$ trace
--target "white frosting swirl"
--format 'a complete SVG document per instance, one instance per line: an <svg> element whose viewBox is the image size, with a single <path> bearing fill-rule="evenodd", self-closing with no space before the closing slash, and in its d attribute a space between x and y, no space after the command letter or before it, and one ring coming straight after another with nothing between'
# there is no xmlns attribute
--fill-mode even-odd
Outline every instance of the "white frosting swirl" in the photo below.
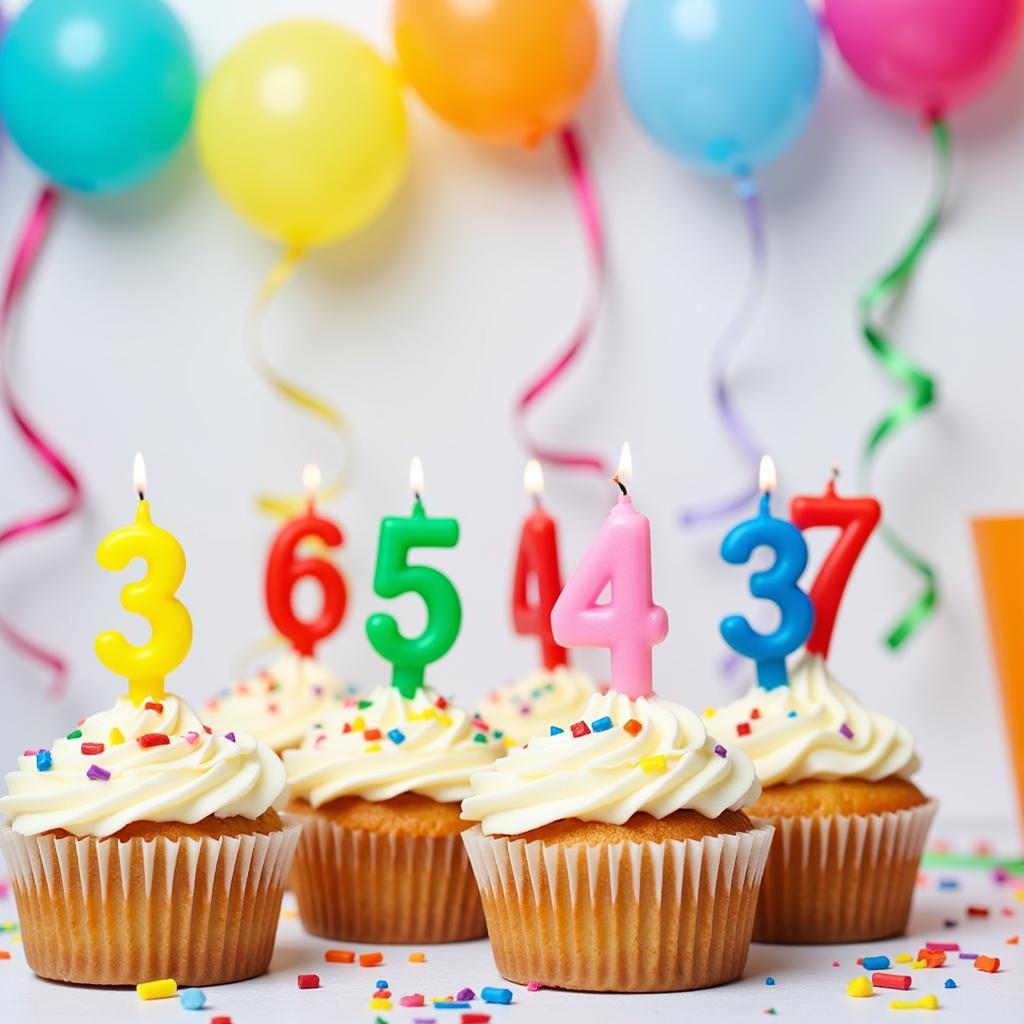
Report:
<svg viewBox="0 0 1024 1024"><path fill-rule="evenodd" d="M340 706L352 696L328 668L315 660L291 651L281 657L266 671L229 689L206 703L203 713L207 722L220 730L240 729L279 751L298 746L309 729L335 715Z"/></svg>
<svg viewBox="0 0 1024 1024"><path fill-rule="evenodd" d="M707 723L725 742L743 749L752 758L764 786L811 779L826 780L853 778L875 781L891 776L908 777L920 767L910 731L884 715L870 710L832 677L821 656L805 654L791 671L789 684L768 691L758 687L737 701L716 710Z"/></svg>
<svg viewBox="0 0 1024 1024"><path fill-rule="evenodd" d="M564 666L558 666L552 670L541 669L511 684L493 692L484 700L478 710L479 716L493 729L521 743L549 733L550 726L575 721L581 716L590 698L597 691L594 682L586 673Z"/></svg>
<svg viewBox="0 0 1024 1024"><path fill-rule="evenodd" d="M372 801L384 801L403 793L417 793L441 802L458 802L468 795L470 773L491 764L503 748L486 729L477 726L466 712L449 704L430 689L421 689L411 698L404 698L396 687L382 685L361 702L362 707L346 709L340 725L336 721L310 731L299 749L285 751L284 758L292 793L316 807L341 797L355 796Z"/></svg>
<svg viewBox="0 0 1024 1024"><path fill-rule="evenodd" d="M123 696L111 709L86 718L69 737L56 740L49 751L52 764L45 769L46 753L25 752L16 770L5 776L9 795L0 799L0 812L9 816L13 830L27 836L59 828L77 836L109 837L128 824L141 821L193 824L209 816L224 818L237 815L253 820L284 800L286 784L284 766L270 748L239 732L233 740L219 734L209 734L191 707L179 697L168 693L161 701L139 706ZM155 735L167 736L170 742L143 746L139 739ZM102 753L83 753L83 744L103 743ZM109 773L109 779L88 777L90 767L97 774Z"/></svg>
<svg viewBox="0 0 1024 1024"><path fill-rule="evenodd" d="M567 721L561 734L533 739L526 747L514 748L491 769L472 775L473 795L463 803L463 818L480 822L484 834L517 835L565 818L622 825L640 811L659 819L684 808L714 819L727 809L737 810L755 801L761 790L750 759L742 752L718 746L696 714L679 705L657 697L633 699L612 691L592 696L581 718L592 731L575 737ZM612 725L602 731L593 731L594 722L608 717Z"/></svg>

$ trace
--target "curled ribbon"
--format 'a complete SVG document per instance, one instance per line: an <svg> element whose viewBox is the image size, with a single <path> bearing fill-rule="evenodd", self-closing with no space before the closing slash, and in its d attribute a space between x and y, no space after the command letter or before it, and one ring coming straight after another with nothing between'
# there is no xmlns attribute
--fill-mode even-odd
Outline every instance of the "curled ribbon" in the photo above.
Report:
<svg viewBox="0 0 1024 1024"><path fill-rule="evenodd" d="M932 117L930 126L936 161L933 191L923 220L910 243L889 269L869 285L859 301L861 328L867 344L885 373L906 391L904 397L892 406L872 430L862 453L860 472L862 485L866 488L876 453L885 440L917 419L935 402L936 380L895 347L886 334L880 316L906 289L922 256L939 228L949 192L952 149L948 126L940 117ZM938 600L938 579L936 569L895 531L883 524L880 534L892 552L921 577L924 587L887 635L885 641L890 649L897 650L932 614Z"/></svg>
<svg viewBox="0 0 1024 1024"><path fill-rule="evenodd" d="M758 187L754 178L746 174L736 181L735 191L742 205L750 247L750 266L743 296L731 320L715 344L710 367L710 383L717 411L732 440L751 465L750 483L732 497L716 500L685 510L680 518L683 525L692 526L719 520L748 506L758 494L758 466L765 449L756 438L737 410L729 389L728 372L732 360L748 332L760 305L766 276L767 252L762 206Z"/></svg>
<svg viewBox="0 0 1024 1024"><path fill-rule="evenodd" d="M246 332L247 349L252 365L269 386L286 400L328 425L344 442L348 458L335 478L320 494L324 501L332 500L345 492L351 482L352 470L353 439L351 429L343 414L328 402L288 380L275 370L264 354L260 343L262 322L270 302L290 278L305 254L301 247L290 247L281 257L264 279L250 312ZM303 510L308 502L308 495L263 494L256 497L259 511L281 520L290 518Z"/></svg>
<svg viewBox="0 0 1024 1024"><path fill-rule="evenodd" d="M532 405L562 377L581 354L594 329L604 289L606 274L606 253L600 206L581 141L575 129L569 126L560 133L559 139L583 228L592 268L592 281L582 314L567 346L546 369L530 382L517 399L514 409L514 428L520 441L529 453L543 463L564 468L589 470L608 476L613 472L604 458L585 452L549 447L533 440L527 428L527 415Z"/></svg>
<svg viewBox="0 0 1024 1024"><path fill-rule="evenodd" d="M246 327L246 346L252 366L268 385L286 400L328 425L345 444L348 458L335 478L320 493L321 500L330 501L344 493L350 484L353 470L352 463L354 440L350 426L342 413L326 401L288 380L276 371L264 354L261 344L261 327L269 304L290 278L306 253L301 247L293 246L286 250L264 279L251 308ZM256 503L259 511L283 522L306 509L309 499L307 494L265 494L257 495ZM270 633L243 651L235 665L236 674L241 678L250 664L262 656L288 644L287 638L275 633ZM308 546L323 557L328 557L322 545L312 539Z"/></svg>
<svg viewBox="0 0 1024 1024"><path fill-rule="evenodd" d="M7 368L7 335L13 312L35 265L51 224L57 204L57 192L51 185L41 191L31 214L20 235L6 282L0 307L0 398L17 429L38 459L63 486L66 492L64 500L54 508L16 521L0 531L0 547L19 538L26 538L50 527L73 515L83 503L83 492L75 472L29 421L14 393ZM61 697L66 687L68 668L63 658L25 635L0 617L0 635L18 651L48 668L53 673L48 693L51 697Z"/></svg>

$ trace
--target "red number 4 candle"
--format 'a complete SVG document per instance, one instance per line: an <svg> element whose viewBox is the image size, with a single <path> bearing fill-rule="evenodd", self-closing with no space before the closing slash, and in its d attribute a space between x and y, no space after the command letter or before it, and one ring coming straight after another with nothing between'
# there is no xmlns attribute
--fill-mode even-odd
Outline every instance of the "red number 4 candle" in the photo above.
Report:
<svg viewBox="0 0 1024 1024"><path fill-rule="evenodd" d="M827 658L838 610L851 573L865 544L880 520L882 508L879 502L871 497L844 498L837 495L835 484L838 472L834 471L823 496L795 496L791 503L791 520L801 530L828 526L840 528L840 535L824 560L810 591L810 597L815 609L814 627L806 643L806 651Z"/></svg>
<svg viewBox="0 0 1024 1024"><path fill-rule="evenodd" d="M554 640L551 623L551 611L561 592L562 586L559 562L556 523L539 502L543 488L543 472L539 462L531 458L524 473L524 486L535 502L535 508L523 523L515 568L512 599L512 613L514 628L520 635L532 635L539 638L543 665L548 671L568 663L567 651ZM536 603L530 603L530 579L535 583Z"/></svg>

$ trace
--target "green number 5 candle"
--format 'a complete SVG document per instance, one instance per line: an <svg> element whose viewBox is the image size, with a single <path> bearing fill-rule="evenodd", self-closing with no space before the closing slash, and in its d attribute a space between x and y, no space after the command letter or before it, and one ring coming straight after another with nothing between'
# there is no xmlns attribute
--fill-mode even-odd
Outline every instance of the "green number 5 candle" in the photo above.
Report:
<svg viewBox="0 0 1024 1024"><path fill-rule="evenodd" d="M421 547L450 548L458 544L459 524L454 518L433 518L427 516L422 503L423 471L419 458L414 458L410 468L410 485L416 499L410 517L386 517L382 520L374 583L375 592L382 598L391 599L406 593L417 593L426 604L427 622L422 634L414 638L403 637L394 616L377 612L368 618L366 625L367 636L377 652L393 665L393 683L405 697L412 697L423 685L425 667L443 656L455 642L461 623L461 605L458 593L450 580L438 570L427 566L408 564L410 550Z"/></svg>

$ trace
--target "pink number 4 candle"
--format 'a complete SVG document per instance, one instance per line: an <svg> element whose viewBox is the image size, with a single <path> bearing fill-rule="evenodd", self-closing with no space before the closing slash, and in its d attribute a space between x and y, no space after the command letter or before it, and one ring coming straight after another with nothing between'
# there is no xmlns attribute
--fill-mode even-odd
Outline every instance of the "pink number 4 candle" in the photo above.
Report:
<svg viewBox="0 0 1024 1024"><path fill-rule="evenodd" d="M631 477L631 454L627 443L623 448L615 480L622 493L552 609L551 623L555 641L566 647L605 647L611 651L611 687L633 698L650 696L652 692L652 648L666 638L669 620L664 609L653 603L649 521L634 508L625 486ZM610 584L610 601L602 604L597 603Z"/></svg>

